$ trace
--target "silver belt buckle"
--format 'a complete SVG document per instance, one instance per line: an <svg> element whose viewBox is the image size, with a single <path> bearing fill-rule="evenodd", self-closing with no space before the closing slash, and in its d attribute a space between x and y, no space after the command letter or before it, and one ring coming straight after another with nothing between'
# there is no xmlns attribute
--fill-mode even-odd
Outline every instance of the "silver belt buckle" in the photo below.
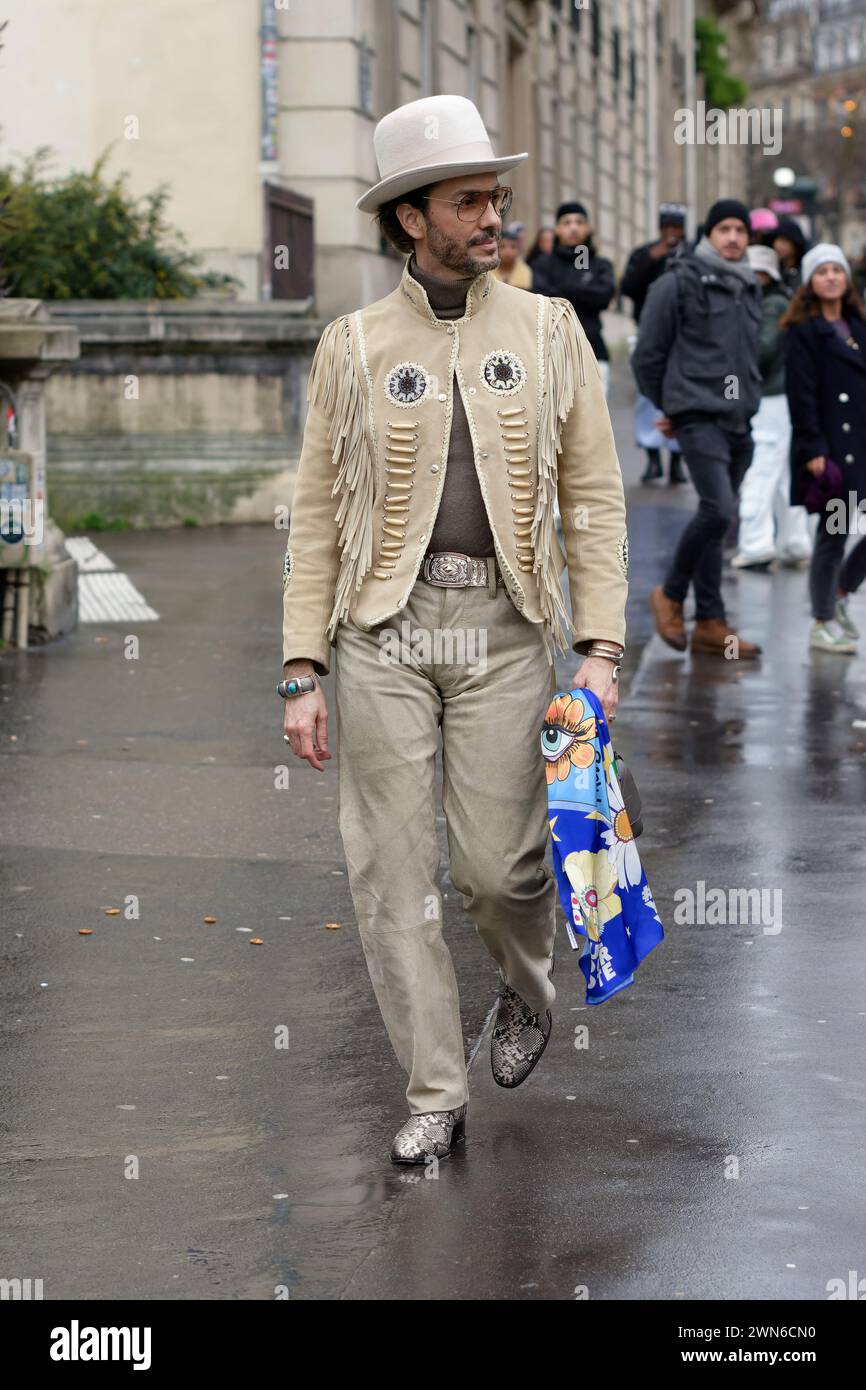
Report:
<svg viewBox="0 0 866 1390"><path fill-rule="evenodd" d="M487 583L487 565L484 559L478 560L458 552L436 552L425 557L424 566L424 577L427 582L444 587L458 587L483 583ZM483 566L483 577L478 576L478 566Z"/></svg>

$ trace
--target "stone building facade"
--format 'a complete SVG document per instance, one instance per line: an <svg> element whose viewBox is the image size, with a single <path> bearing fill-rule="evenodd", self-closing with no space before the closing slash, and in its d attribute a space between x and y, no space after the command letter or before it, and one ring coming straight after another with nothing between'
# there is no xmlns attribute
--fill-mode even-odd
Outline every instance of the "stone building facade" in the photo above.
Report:
<svg viewBox="0 0 866 1390"><path fill-rule="evenodd" d="M763 201L773 193L772 171L781 164L816 182L815 234L841 243L852 257L860 255L866 242L866 160L863 149L863 119L866 112L866 0L761 0L749 61L743 63L753 102L781 110L785 137L779 159L767 162L753 156L749 162L749 188L754 199Z"/></svg>
<svg viewBox="0 0 866 1390"><path fill-rule="evenodd" d="M282 60L288 73L280 119L281 165L295 187L314 199L317 212L317 303L324 316L384 294L396 281L393 260L383 253L373 221L354 210L355 199L376 180L371 129L385 111L426 94L450 91L470 97L478 105L497 151L529 150L531 159L511 176L516 195L512 216L528 225L530 239L539 226L550 223L560 200L576 196L589 207L598 246L620 273L632 247L655 233L659 200L687 202L693 224L714 197L737 190L744 166L741 150L678 145L674 138L676 111L697 101L703 88L694 66L695 14L717 8L689 0L393 0L333 0L320 7L293 6L280 25Z"/></svg>
<svg viewBox="0 0 866 1390"><path fill-rule="evenodd" d="M0 160L50 146L55 175L90 168L104 155L104 179L122 176L138 198L166 186L166 218L207 268L228 272L240 282L233 300L217 293L182 302L61 301L49 313L79 330L82 357L50 382L51 464L55 507L64 520L78 525L91 514L141 524L268 519L278 498L289 500L304 420L304 388L311 355L324 321L387 293L398 281L402 260L382 246L374 221L354 208L358 196L377 179L371 135L386 111L422 95L454 91L476 101L499 151L530 151L531 158L514 173L515 211L532 236L566 197L588 205L599 248L621 273L631 248L656 234L658 202L680 200L689 206L691 229L716 195L741 191L738 150L675 142L677 114L703 97L693 44L696 13L712 14L729 29L734 50L751 8L706 0L207 0L113 0L110 6L91 0L4 0L4 80L0 87ZM274 271L285 242L288 247L294 297Z"/></svg>
<svg viewBox="0 0 866 1390"><path fill-rule="evenodd" d="M565 197L579 197L590 208L599 248L621 272L630 248L655 232L659 200L685 200L695 220L718 193L736 191L738 151L678 145L674 139L675 111L700 99L703 86L695 70L694 22L697 12L718 15L734 34L739 19L728 2L705 0L209 0L203 22L201 0L174 0L143 7L138 0L114 0L110 7L84 0L5 0L4 82L0 91L0 158L50 145L57 174L89 167L106 151L105 177L126 176L130 191L140 197L163 183L170 191L165 215L207 267L237 276L239 300L293 298L302 310L308 296L273 274L278 248L288 241L294 268L305 255L314 274L315 313L326 318L385 293L396 280L396 262L383 251L371 219L353 208L358 195L377 178L371 140L376 121L390 108L423 95L451 91L475 99L499 150L528 150L532 158L514 174L516 216L534 233ZM304 242L312 212L313 237Z"/></svg>

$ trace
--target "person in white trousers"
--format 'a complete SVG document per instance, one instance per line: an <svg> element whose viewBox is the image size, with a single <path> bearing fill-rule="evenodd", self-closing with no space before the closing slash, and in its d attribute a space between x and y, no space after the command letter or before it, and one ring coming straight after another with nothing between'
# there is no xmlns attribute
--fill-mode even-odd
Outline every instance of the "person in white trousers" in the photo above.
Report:
<svg viewBox="0 0 866 1390"><path fill-rule="evenodd" d="M741 569L764 567L775 560L787 565L799 566L807 561L813 547L805 508L789 504L791 424L784 377L784 342L779 320L790 302L790 293L782 282L778 257L770 247L754 245L747 248L747 256L762 286L762 319L759 348L759 364L764 384L759 409L750 423L755 453L740 488L738 550L731 563Z"/></svg>

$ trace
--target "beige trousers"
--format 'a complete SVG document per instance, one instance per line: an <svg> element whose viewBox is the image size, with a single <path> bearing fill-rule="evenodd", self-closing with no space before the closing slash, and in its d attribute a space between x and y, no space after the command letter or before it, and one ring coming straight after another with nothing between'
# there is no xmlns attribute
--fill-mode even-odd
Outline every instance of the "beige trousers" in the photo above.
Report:
<svg viewBox="0 0 866 1390"><path fill-rule="evenodd" d="M401 613L365 632L350 621L337 627L335 657L338 770L338 814L354 908L374 991L397 1059L409 1078L406 1095L412 1114L457 1107L469 1099L456 976L443 936L434 779L440 728L443 754L443 801L452 883L503 977L534 1010L549 1007L556 994L549 976L555 932L555 878L545 859L548 830L547 790L540 736L546 710L557 686L541 628L518 614L498 574L495 597L488 587L444 588L418 578Z"/></svg>

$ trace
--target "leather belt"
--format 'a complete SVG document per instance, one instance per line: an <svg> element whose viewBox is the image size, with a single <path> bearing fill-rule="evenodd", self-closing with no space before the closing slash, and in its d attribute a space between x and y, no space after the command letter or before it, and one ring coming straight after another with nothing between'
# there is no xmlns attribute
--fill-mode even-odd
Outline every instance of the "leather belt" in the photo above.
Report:
<svg viewBox="0 0 866 1390"><path fill-rule="evenodd" d="M502 583L495 557L472 557L460 552L443 551L428 553L423 560L421 576L426 582L443 587L487 586L493 588L497 582Z"/></svg>

